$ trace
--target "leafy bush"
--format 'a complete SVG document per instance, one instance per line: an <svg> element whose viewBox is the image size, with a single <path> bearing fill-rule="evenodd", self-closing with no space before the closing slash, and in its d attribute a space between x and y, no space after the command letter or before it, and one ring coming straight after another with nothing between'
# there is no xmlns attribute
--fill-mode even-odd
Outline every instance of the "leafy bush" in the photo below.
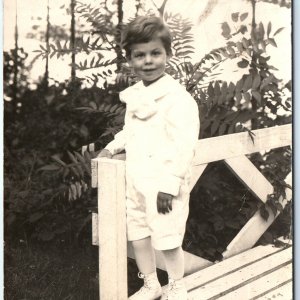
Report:
<svg viewBox="0 0 300 300"><path fill-rule="evenodd" d="M77 241L80 234L90 230L88 225L91 218L91 212L96 206L96 195L82 180L87 181L90 176L90 159L96 155L94 151L86 151L83 156L74 150L81 149L81 145L88 144L102 135L95 147L101 148L106 142L107 128L113 121L111 117L115 112L104 111L100 104L105 104L114 109L118 97L109 91L94 87L87 89L83 89L79 86L60 84L56 86L52 86L47 90L41 85L35 90L26 89L18 100L22 105L18 109L14 122L11 122L11 110L6 109L11 103L5 101L5 113L4 152L5 158L4 162L5 184L4 192L5 200L5 233L6 237L49 241L55 239L71 242ZM86 105L99 106L99 114L93 114L88 118L78 110L74 109L76 105L81 106ZM51 159L68 167L59 171L57 167L46 166ZM74 162L78 158L85 162L83 173ZM47 173L42 170L51 170L56 172ZM116 105L124 111L123 105ZM72 193L76 193L76 197L72 197Z"/></svg>
<svg viewBox="0 0 300 300"><path fill-rule="evenodd" d="M90 185L90 159L96 156L98 150L103 148L123 126L125 107L119 102L118 93L136 80L118 50L119 27L108 30L112 24L100 12L80 2L76 10L92 25L96 25L94 33L99 35L94 39L77 38L76 53L99 53L97 58L85 59L74 66L78 70L95 70L92 75L71 83L58 83L48 88L41 84L36 90L25 89L19 96L20 106L13 123L8 121L12 109L5 109L5 223L6 237L14 235L46 241L63 240L72 243L82 237L86 242L90 226L91 211L96 209L96 196ZM243 131L247 131L251 138L255 139L250 130L290 123L291 99L290 95L291 89L290 82L282 82L273 73L274 67L269 64L268 47L276 45L275 37L282 29L273 31L271 22L265 29L261 22L256 28L249 26L248 13L233 13L232 24L222 23L222 34L226 41L224 46L211 51L195 64L190 56L194 51L192 44L191 23L178 15L164 14L173 36L173 56L167 67L167 72L182 83L198 103L201 123L200 139ZM187 227L185 248L212 260L218 256L232 237L261 205L242 187L223 165L211 164L193 191L191 201L193 208ZM287 149L272 150L263 157L259 154L253 155L251 160L271 178L283 187L282 181L290 168L290 153ZM229 60L240 70L247 71L236 83L220 79L220 69L223 63ZM48 57L69 55L73 51L67 43L54 42L48 47L41 47L38 55ZM100 51L104 47L116 51L116 57L106 61ZM99 78L110 78L115 75L115 84L105 82L102 89L96 86ZM280 209L278 205L270 200L267 205ZM92 84L91 88L83 87L85 80ZM82 145L92 145L85 151L81 150ZM7 61L12 57L6 52ZM100 22L94 23L98 15ZM276 192L277 199L282 191ZM9 93L7 84L5 94Z"/></svg>
<svg viewBox="0 0 300 300"><path fill-rule="evenodd" d="M205 258L213 261L222 259L222 254L226 249L227 246L251 217L259 210L264 219L268 219L269 215L266 206L270 207L274 216L278 211L283 212L274 223L261 240L262 243L266 238L269 243L273 243L279 236L287 236L290 234L291 218L291 208L289 204L284 211L282 206L279 202L279 198L286 195L284 191L287 186L284 182L284 178L291 172L291 151L287 148L279 148L268 152L263 155L258 153L252 154L249 158L254 164L272 184L275 189L274 194L271 194L265 205L254 196L249 189L245 188L235 175L231 173L224 163L218 162L210 163L192 191L190 201L190 212L183 246L185 250Z"/></svg>

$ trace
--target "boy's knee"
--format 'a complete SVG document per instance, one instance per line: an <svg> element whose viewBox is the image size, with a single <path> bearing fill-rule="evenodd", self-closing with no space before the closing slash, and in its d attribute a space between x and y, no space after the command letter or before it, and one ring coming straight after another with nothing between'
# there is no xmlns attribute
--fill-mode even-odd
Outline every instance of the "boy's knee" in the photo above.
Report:
<svg viewBox="0 0 300 300"><path fill-rule="evenodd" d="M179 246L178 247L170 249L160 250L162 251L164 255L168 256L172 256L177 254L178 253L182 251L182 248L183 247Z"/></svg>

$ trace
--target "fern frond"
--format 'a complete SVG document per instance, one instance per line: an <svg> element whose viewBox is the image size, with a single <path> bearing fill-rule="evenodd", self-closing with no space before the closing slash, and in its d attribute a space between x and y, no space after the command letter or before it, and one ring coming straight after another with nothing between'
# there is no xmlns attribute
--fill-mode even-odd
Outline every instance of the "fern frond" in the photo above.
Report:
<svg viewBox="0 0 300 300"><path fill-rule="evenodd" d="M187 19L181 18L183 17L178 14L175 15L171 14L165 14L165 20L171 32L172 36L172 45L173 55L179 58L191 59L190 54L194 54L194 47L191 45L194 41L192 33L191 35L192 23Z"/></svg>

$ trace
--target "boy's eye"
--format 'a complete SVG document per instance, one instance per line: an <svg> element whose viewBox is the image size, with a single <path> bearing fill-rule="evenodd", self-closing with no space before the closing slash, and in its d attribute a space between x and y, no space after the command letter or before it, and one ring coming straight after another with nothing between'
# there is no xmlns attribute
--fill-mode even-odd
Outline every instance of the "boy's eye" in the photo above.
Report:
<svg viewBox="0 0 300 300"><path fill-rule="evenodd" d="M156 51L152 54L155 56L161 55L160 54L160 52L158 51Z"/></svg>
<svg viewBox="0 0 300 300"><path fill-rule="evenodd" d="M134 57L139 58L144 56L144 54L142 53L136 53L135 52Z"/></svg>

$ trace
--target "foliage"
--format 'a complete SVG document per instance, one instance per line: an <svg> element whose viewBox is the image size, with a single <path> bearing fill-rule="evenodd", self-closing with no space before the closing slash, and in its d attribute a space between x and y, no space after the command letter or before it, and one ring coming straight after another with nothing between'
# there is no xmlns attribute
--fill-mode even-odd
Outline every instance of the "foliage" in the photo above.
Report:
<svg viewBox="0 0 300 300"><path fill-rule="evenodd" d="M292 4L292 1L290 0L257 0L260 1L273 4L278 5L281 7L291 8Z"/></svg>
<svg viewBox="0 0 300 300"><path fill-rule="evenodd" d="M107 141L109 135L108 124L117 124L117 120L112 117L115 111L114 105L117 101L117 95L112 94L108 91L95 87L88 89L62 84L50 87L46 92L43 86L39 86L36 90L26 90L19 100L22 104L19 109L15 121L11 123L10 112L6 108L11 102L5 102L5 121L4 144L5 162L4 166L5 182L4 196L5 200L5 236L18 237L23 239L26 237L46 241L63 237L68 242L76 241L88 226L91 219L91 211L96 207L96 194L83 182L89 180L90 174L90 159L97 154L93 151L86 151L82 154L78 152L82 145L96 141L99 136L102 136L96 144L96 148L102 148ZM74 109L74 105L99 107L98 114L93 113L88 119L80 110ZM52 159L62 166L61 170L47 164ZM110 107L112 112L107 111L99 104L106 104ZM77 166L77 160L80 160L83 171ZM61 155L66 149L70 150Z"/></svg>
<svg viewBox="0 0 300 300"><path fill-rule="evenodd" d="M292 187L284 181L286 177L291 171L291 165L292 155L291 150L288 146L288 148L279 149L275 149L266 153L263 162L261 158L258 160L260 163L259 167L266 178L268 178L271 183L274 187L274 192L268 196L268 198L265 204L261 206L260 211L262 217L267 221L269 217L268 207L275 218L277 213L281 213L283 211L283 207L281 203L281 200L286 198L286 189L292 189Z"/></svg>
<svg viewBox="0 0 300 300"><path fill-rule="evenodd" d="M49 46L41 45L37 53L39 57L63 57L74 52L86 54L81 61L77 60L75 68L80 71L91 71L90 75L78 78L78 82L67 84L56 83L45 91L42 85L35 90L26 89L20 97L21 106L15 123L5 123L5 190L6 236L13 234L41 240L55 240L63 238L71 243L88 230L90 219L90 212L96 208L96 196L90 185L90 161L113 137L123 127L125 107L119 101L119 92L136 81L124 59L117 56L120 28L111 22L112 12L105 6L106 2L102 0L98 9L77 1L76 9L77 15L93 28L92 32L77 37L74 49L67 40L52 40ZM163 14L173 36L173 56L167 67L167 72L182 83L198 103L201 123L200 139L244 131L249 132L249 138L255 141L252 129L291 123L291 82L283 82L274 75L275 68L269 64L268 48L276 45L276 36L283 28L273 30L270 22L266 29L262 23L254 28L249 26L248 13L236 12L231 15L232 23L222 23L220 33L224 39L224 46L212 50L195 64L191 58L194 53L191 23L179 15ZM210 259L216 259L231 238L260 206L244 187L223 167L213 163L206 171L207 175L196 186L192 195L191 204L195 212L188 221L185 248ZM286 149L272 150L264 156L255 155L251 158L258 168L263 168L267 178L282 183L290 165L290 152ZM229 61L245 74L236 82L228 82L220 74L225 61ZM280 188L268 201L269 206L281 210L277 200L282 192ZM82 145L90 145L87 151L82 151ZM89 88L82 86L86 82L91 83ZM101 88L97 87L100 81L104 82ZM10 93L7 85L4 93ZM122 65L116 73L118 63ZM108 50L112 55L107 58ZM7 75L11 74L8 68Z"/></svg>
<svg viewBox="0 0 300 300"><path fill-rule="evenodd" d="M281 28L275 31L271 38L271 23L269 23L266 32L262 23L259 24L258 28L251 33L251 37L245 36L249 30L246 24L247 17L247 13L241 14L235 12L232 16L233 23L237 23L233 32L228 23L222 23L222 34L227 41L226 46L211 51L199 62L193 65L189 62L185 62L180 65L180 71L178 77L187 78L184 83L187 89L199 103L200 118L202 123L200 137L207 137L237 132L244 130L251 129L246 123L251 120L256 119L258 123L253 129L258 128L268 127L280 120L283 121L276 113L281 109L287 112L291 111L291 98L285 95L290 95L290 91L285 90L290 87L290 83L282 84L275 76L272 72L275 68L267 63L270 58L266 52L267 45L277 46L274 37L283 29ZM241 79L235 83L222 80L211 80L208 76L214 76L219 66L227 60L237 61L237 68L242 69L248 68L249 72L243 75ZM233 37L239 34L240 36L239 41L233 41ZM269 112L275 116L271 118Z"/></svg>
<svg viewBox="0 0 300 300"><path fill-rule="evenodd" d="M50 59L54 57L58 58L63 57L66 55L84 53L85 55L84 59L80 60L77 57L77 61L74 66L76 70L81 71L92 70L93 72L87 76L84 73L82 77L77 76L84 82L92 85L96 85L100 78L105 79L112 76L112 75L115 70L115 65L125 61L123 57L119 55L120 43L120 28L114 25L112 21L115 12L107 7L107 1L100 1L95 8L84 2L76 1L75 9L76 15L84 28L81 30L76 32L76 37L74 46L71 44L68 38L64 39L60 38L52 38L52 42L48 45L40 45L40 49L36 50L37 55L35 59L49 57ZM108 59L104 57L111 57Z"/></svg>
<svg viewBox="0 0 300 300"><path fill-rule="evenodd" d="M14 116L15 112L19 111L17 100L25 91L27 87L27 79L28 71L25 66L25 61L28 55L22 47L18 49L13 49L8 52L4 52L3 61L3 87L5 91L4 98L7 102L5 108L10 117Z"/></svg>
<svg viewBox="0 0 300 300"><path fill-rule="evenodd" d="M251 193L238 180L229 170L224 163L210 163L200 178L192 191L190 201L190 207L192 207L187 224L187 228L184 240L183 248L187 251L194 253L194 254L213 261L222 259L221 255L224 251L229 243L255 212L258 208L259 203Z"/></svg>
<svg viewBox="0 0 300 300"><path fill-rule="evenodd" d="M262 242L267 238L269 243L273 243L279 236L287 236L290 234L291 218L291 207L289 204L284 211L282 205L279 201L280 197L284 195L284 190L287 186L284 181L287 175L291 170L291 151L287 148L280 148L269 151L264 154L256 153L250 156L251 161L263 174L275 188L274 194L269 196L265 205L254 196L229 170L224 163L217 162L209 164L204 173L200 178L191 193L190 206L191 207L183 246L185 250L210 260L222 260L222 254L239 231L254 214L259 210L264 219L268 219L269 216L266 207L270 207L273 214L281 213L270 229L264 235Z"/></svg>
<svg viewBox="0 0 300 300"><path fill-rule="evenodd" d="M173 56L168 65L167 70L170 74L181 81L199 104L201 127L200 138L210 137L243 131L248 131L252 140L250 121L257 120L255 128L269 127L275 124L282 124L290 122L290 118L283 117L277 114L280 110L291 112L290 83L283 85L272 72L275 68L267 63L270 58L266 53L268 45L277 45L274 38L283 28L277 29L271 37L272 26L270 22L266 31L262 23L251 33L251 37L245 37L249 30L247 24L248 13L232 13L232 20L235 24L235 31L226 23L222 23L222 34L227 41L225 47L214 49L196 64L191 63L189 55L193 53L193 38L190 32L191 24L188 20L184 20L178 15L164 14L173 36ZM233 60L239 69L249 68L248 72L236 83L213 79L218 74L217 69L225 60ZM123 75L119 76L113 89L120 90L119 86L122 78L125 84L130 82L127 77L129 73L123 65ZM117 126L109 127L109 132L117 132L121 127L119 122ZM90 108L79 108L86 112L96 112L98 108L92 107ZM102 105L103 110L109 111L113 107ZM241 35L238 41L231 40L237 35ZM82 68L90 68L86 61Z"/></svg>

